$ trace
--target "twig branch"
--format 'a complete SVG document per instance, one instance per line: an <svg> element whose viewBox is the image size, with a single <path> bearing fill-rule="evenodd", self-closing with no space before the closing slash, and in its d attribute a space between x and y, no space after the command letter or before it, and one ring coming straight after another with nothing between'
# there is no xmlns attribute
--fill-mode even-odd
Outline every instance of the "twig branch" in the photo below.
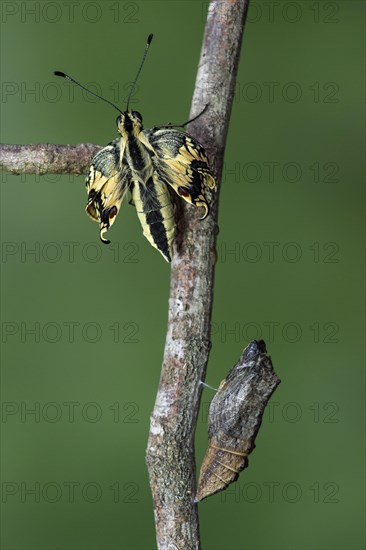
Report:
<svg viewBox="0 0 366 550"><path fill-rule="evenodd" d="M201 393L200 380L204 380L210 347L211 316L213 293L218 196L215 196L211 208L211 215L201 224L194 209L185 208L178 234L183 237L178 245L172 264L168 327L161 377L154 410L151 419L151 427L147 453L147 461L154 504L158 549L183 548L192 550L200 547L197 506L194 501L195 485L194 437ZM226 138L231 110L245 16L248 4L248 0L230 0L218 2L214 0L210 5L190 116L196 116L208 102L210 106L199 119L190 125L189 132L202 143L211 159L218 183L221 176Z"/></svg>
<svg viewBox="0 0 366 550"><path fill-rule="evenodd" d="M92 157L101 149L101 145L87 144L68 145L48 144L20 145L4 144L0 144L0 169L13 174L38 174L42 175L47 173L68 174L79 175L86 172L90 164Z"/></svg>

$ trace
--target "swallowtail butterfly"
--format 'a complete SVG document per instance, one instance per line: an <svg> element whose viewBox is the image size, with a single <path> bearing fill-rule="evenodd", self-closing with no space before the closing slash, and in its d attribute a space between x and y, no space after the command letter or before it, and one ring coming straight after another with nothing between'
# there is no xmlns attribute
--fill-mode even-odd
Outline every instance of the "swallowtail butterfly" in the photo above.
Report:
<svg viewBox="0 0 366 550"><path fill-rule="evenodd" d="M215 180L208 163L208 159L203 148L192 136L170 125L143 129L141 113L129 110L130 98L146 57L153 35L148 37L142 60L128 97L127 106L124 112L111 102L97 95L97 97L110 104L119 111L117 126L119 137L98 152L92 159L86 181L88 196L86 211L91 218L99 223L101 241L108 244L105 234L115 221L127 192L130 191L146 238L163 256L169 263L172 259L174 238L176 233L175 211L170 189L187 202L204 209L203 220L209 213L207 193L215 188ZM63 72L56 71L55 75L66 78L92 94L96 95Z"/></svg>

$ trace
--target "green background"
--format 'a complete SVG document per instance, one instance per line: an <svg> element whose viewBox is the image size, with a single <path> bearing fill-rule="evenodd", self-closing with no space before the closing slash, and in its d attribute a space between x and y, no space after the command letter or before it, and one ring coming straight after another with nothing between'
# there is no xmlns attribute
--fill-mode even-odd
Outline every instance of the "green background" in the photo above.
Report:
<svg viewBox="0 0 366 550"><path fill-rule="evenodd" d="M246 28L227 145L221 195L211 358L206 381L217 387L251 338L264 338L282 382L268 407L249 467L235 485L199 504L203 549L364 549L364 343L363 293L364 69L364 3L350 0L331 2L252 2ZM158 383L167 321L169 267L144 238L134 209L126 203L111 232L111 248L100 245L97 226L83 212L86 199L83 177L2 175L2 258L2 548L9 550L78 550L153 549L155 545L152 505L144 459L151 413ZM56 69L65 71L123 107L129 82L134 78L148 32L156 34L132 104L143 114L145 126L187 120L208 5L200 2L74 2L74 13L67 2L2 2L2 141L10 143L109 143L116 135L114 110L51 74ZM205 389L196 438L198 466L205 450L207 407L213 392Z"/></svg>

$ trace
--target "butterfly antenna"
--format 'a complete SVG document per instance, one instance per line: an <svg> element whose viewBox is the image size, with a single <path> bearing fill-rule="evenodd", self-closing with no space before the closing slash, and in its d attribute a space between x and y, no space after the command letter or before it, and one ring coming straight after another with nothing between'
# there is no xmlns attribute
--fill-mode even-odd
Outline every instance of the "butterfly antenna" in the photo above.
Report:
<svg viewBox="0 0 366 550"><path fill-rule="evenodd" d="M130 99L140 74L146 58L148 51L150 45L153 38L153 34L149 34L146 44L145 49L142 60L139 67L137 74L131 86L127 101L126 111L128 111Z"/></svg>
<svg viewBox="0 0 366 550"><path fill-rule="evenodd" d="M176 124L170 123L162 125L156 126L159 128L171 128L178 127L176 128L183 127L193 122L203 115L208 107L209 105L210 104L206 104L203 110L197 115L193 118L182 124Z"/></svg>
<svg viewBox="0 0 366 550"><path fill-rule="evenodd" d="M110 101L100 96L92 91L88 89L68 75L63 72L59 71L54 71L54 75L62 77L72 82L90 94L107 103L114 107L117 111L123 114L121 110L114 104Z"/></svg>

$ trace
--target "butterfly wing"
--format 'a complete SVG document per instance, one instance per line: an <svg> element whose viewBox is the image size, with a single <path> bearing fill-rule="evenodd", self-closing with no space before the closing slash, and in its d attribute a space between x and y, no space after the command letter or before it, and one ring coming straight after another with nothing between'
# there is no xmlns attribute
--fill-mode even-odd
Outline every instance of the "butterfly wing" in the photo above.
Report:
<svg viewBox="0 0 366 550"><path fill-rule="evenodd" d="M123 200L130 185L131 179L131 173L127 164L122 161L120 139L116 139L96 154L92 160L86 180L86 185L88 193L88 198L86 211L90 218L99 223L100 227L100 237L103 243L108 244L110 241L104 238L104 235L114 222L119 211Z"/></svg>
<svg viewBox="0 0 366 550"><path fill-rule="evenodd" d="M215 189L215 180L208 164L208 159L203 148L193 137L186 133L178 131L174 128L158 128L156 127L149 130L144 130L143 133L149 143L155 154L152 155L152 161L160 179L174 189L174 191L186 201L199 207L204 207L205 211L203 219L207 216L209 210L207 196L207 192Z"/></svg>

